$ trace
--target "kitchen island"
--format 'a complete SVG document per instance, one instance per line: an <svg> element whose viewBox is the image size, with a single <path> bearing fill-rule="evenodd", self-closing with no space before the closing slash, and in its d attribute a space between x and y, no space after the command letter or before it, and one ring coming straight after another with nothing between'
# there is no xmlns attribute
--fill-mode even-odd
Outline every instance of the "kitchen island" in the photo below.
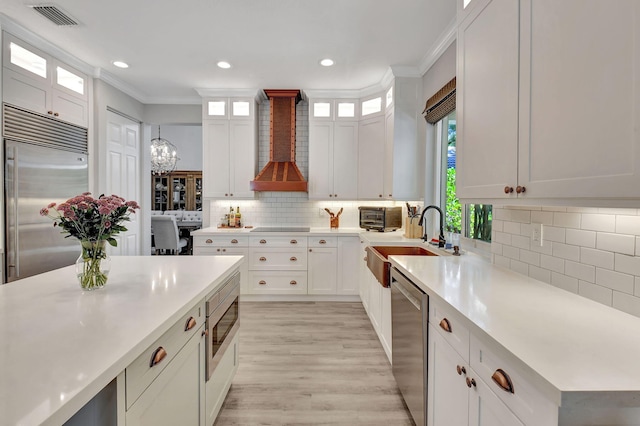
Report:
<svg viewBox="0 0 640 426"><path fill-rule="evenodd" d="M391 264L429 296L429 369L436 372L429 376L428 401L430 425L453 424L452 419L468 408L469 424L498 424L481 417L493 412L503 425L640 425L640 341L637 337L640 329L640 318L628 314L522 275L489 264L472 255L464 256L390 256Z"/></svg>
<svg viewBox="0 0 640 426"><path fill-rule="evenodd" d="M210 256L202 257L180 256L145 256L141 257L113 257L109 280L105 288L90 292L81 291L75 275L75 267L71 266L0 286L0 425L61 425L90 401L117 377L153 343L225 281L244 262L241 256ZM119 423L124 404L118 397L117 407ZM205 324L199 322L198 329Z"/></svg>

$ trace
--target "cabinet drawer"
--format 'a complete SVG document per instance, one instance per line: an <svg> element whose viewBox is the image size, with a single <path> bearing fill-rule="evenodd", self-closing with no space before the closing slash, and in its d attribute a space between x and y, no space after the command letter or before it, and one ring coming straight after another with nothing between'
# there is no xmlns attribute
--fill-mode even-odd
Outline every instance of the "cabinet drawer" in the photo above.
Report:
<svg viewBox="0 0 640 426"><path fill-rule="evenodd" d="M464 322L463 318L451 308L443 308L441 303L435 302L431 298L429 309L429 321L433 326L445 339L463 358L467 363L469 360L469 345L470 333Z"/></svg>
<svg viewBox="0 0 640 426"><path fill-rule="evenodd" d="M550 425L557 421L557 407L538 390L533 384L531 375L527 376L522 367L518 366L516 360L505 350L494 345L488 345L475 336L471 336L470 345L470 365L479 376L505 405L524 423L528 425ZM499 385L496 381L501 381L503 385ZM509 387L513 391L504 389Z"/></svg>
<svg viewBox="0 0 640 426"><path fill-rule="evenodd" d="M307 248L307 237L298 237L276 236L249 236L249 243L250 247L298 247Z"/></svg>
<svg viewBox="0 0 640 426"><path fill-rule="evenodd" d="M293 249L289 248L261 249L257 248L249 248L249 269L254 270L307 270L307 252L306 248Z"/></svg>
<svg viewBox="0 0 640 426"><path fill-rule="evenodd" d="M313 248L330 247L337 247L337 236L319 236L317 237L308 237L308 246Z"/></svg>
<svg viewBox="0 0 640 426"><path fill-rule="evenodd" d="M306 271L249 271L249 292L252 294L307 294L307 275Z"/></svg>
<svg viewBox="0 0 640 426"><path fill-rule="evenodd" d="M249 236L245 235L240 236L238 235L221 235L209 236L203 235L199 236L197 235L193 237L193 243L194 247L207 247L211 246L220 247L248 247L249 243Z"/></svg>
<svg viewBox="0 0 640 426"><path fill-rule="evenodd" d="M126 405L128 410L142 393L166 367L180 350L194 334L205 322L204 300L195 306L165 333L151 345L133 362L125 369L126 381ZM189 321L192 317L196 324ZM155 357L155 365L152 364Z"/></svg>

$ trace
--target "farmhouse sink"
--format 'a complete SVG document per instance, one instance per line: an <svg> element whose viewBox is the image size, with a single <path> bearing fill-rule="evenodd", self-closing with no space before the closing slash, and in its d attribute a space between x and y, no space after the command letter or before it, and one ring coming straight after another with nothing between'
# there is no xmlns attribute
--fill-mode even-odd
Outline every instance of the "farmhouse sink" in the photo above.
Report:
<svg viewBox="0 0 640 426"><path fill-rule="evenodd" d="M388 257L393 255L426 256L438 256L434 253L421 247L409 246L367 246L366 249L367 254L366 259L368 267L381 285L384 287L389 287L390 283L390 264Z"/></svg>

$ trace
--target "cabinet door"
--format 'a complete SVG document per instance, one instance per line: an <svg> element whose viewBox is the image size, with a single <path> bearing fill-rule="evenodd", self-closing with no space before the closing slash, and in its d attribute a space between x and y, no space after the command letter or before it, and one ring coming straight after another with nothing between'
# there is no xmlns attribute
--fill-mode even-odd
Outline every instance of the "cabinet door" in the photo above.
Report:
<svg viewBox="0 0 640 426"><path fill-rule="evenodd" d="M309 199L328 199L333 198L334 188L333 174L334 164L332 160L333 156L333 139L334 123L325 121L320 122L310 122L309 127Z"/></svg>
<svg viewBox="0 0 640 426"><path fill-rule="evenodd" d="M88 105L87 101L71 95L61 90L53 89L51 94L52 102L51 108L54 112L53 114L55 118L83 127L88 127Z"/></svg>
<svg viewBox="0 0 640 426"><path fill-rule="evenodd" d="M358 261L360 265L359 272L359 292L362 303L365 310L369 315L369 304L370 294L368 282L370 272L368 268L366 259L367 253L365 250L367 245L364 241L360 241L360 245Z"/></svg>
<svg viewBox="0 0 640 426"><path fill-rule="evenodd" d="M17 106L42 114L47 115L50 110L51 100L51 93L49 80L35 75L32 77L4 67L2 70L3 78L3 86L2 101Z"/></svg>
<svg viewBox="0 0 640 426"><path fill-rule="evenodd" d="M204 354L205 342L201 334L205 327L201 327L157 378L149 386L131 408L126 413L126 426L140 426L157 424L195 426L204 426L204 387L205 365Z"/></svg>
<svg viewBox="0 0 640 426"><path fill-rule="evenodd" d="M250 182L256 177L256 141L255 122L251 120L232 120L230 123L230 160L231 164L230 185L230 193L233 198L254 198L254 193L250 188Z"/></svg>
<svg viewBox="0 0 640 426"><path fill-rule="evenodd" d="M383 190L385 159L385 116L378 116L360 121L358 131L358 199L383 199Z"/></svg>
<svg viewBox="0 0 640 426"><path fill-rule="evenodd" d="M477 4L459 26L457 41L457 167L457 197L462 198L493 198L516 197L515 193L505 194L504 187L517 187L518 131L518 100L519 8L517 0L474 0Z"/></svg>
<svg viewBox="0 0 640 426"><path fill-rule="evenodd" d="M367 269L367 277L369 297L369 316L376 332L380 335L380 328L382 313L382 287L371 272Z"/></svg>
<svg viewBox="0 0 640 426"><path fill-rule="evenodd" d="M359 295L359 268L361 263L360 258L360 241L359 237L338 237L337 268L337 294L344 295Z"/></svg>
<svg viewBox="0 0 640 426"><path fill-rule="evenodd" d="M525 426L490 389L487 384L474 373L472 369L470 372L473 376L476 384L470 391L469 410L469 426L483 426L487 425L496 426Z"/></svg>
<svg viewBox="0 0 640 426"><path fill-rule="evenodd" d="M309 248L308 259L308 294L317 294L332 295L336 294L337 282L336 264L337 260L337 248Z"/></svg>
<svg viewBox="0 0 640 426"><path fill-rule="evenodd" d="M344 200L352 200L357 198L358 194L358 122L340 122L334 123L332 163L333 163L333 197Z"/></svg>
<svg viewBox="0 0 640 426"><path fill-rule="evenodd" d="M212 198L224 198L229 196L230 180L229 127L229 122L225 120L205 120L203 124L203 186L205 197Z"/></svg>
<svg viewBox="0 0 640 426"><path fill-rule="evenodd" d="M521 5L521 51L519 185L526 186L526 197L630 198L640 196L640 94L640 5L637 0L623 0L612 2L603 2L596 0L570 0L559 2L551 0L522 0Z"/></svg>
<svg viewBox="0 0 640 426"><path fill-rule="evenodd" d="M392 362L392 325L391 302L391 289L387 287L388 288L381 287L381 300L380 307L381 305L380 324L380 339L384 349L390 362Z"/></svg>
<svg viewBox="0 0 640 426"><path fill-rule="evenodd" d="M429 360L428 387L428 424L432 426L468 426L469 422L469 389L465 381L466 377L465 373L458 374L458 367L470 374L470 368L459 355L438 333L430 323L429 328L429 349L428 356ZM489 422L482 425L494 425Z"/></svg>

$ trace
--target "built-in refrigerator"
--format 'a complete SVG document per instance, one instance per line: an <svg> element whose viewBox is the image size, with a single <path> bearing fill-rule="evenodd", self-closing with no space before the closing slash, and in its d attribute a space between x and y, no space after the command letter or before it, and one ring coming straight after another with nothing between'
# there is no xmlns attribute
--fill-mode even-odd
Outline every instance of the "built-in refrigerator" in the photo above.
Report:
<svg viewBox="0 0 640 426"><path fill-rule="evenodd" d="M87 131L82 128L9 106L5 104L3 126L4 157L5 257L5 283L73 264L81 252L76 238L66 238L59 227L54 227L51 218L40 216L40 210L52 202L59 203L88 190Z"/></svg>

